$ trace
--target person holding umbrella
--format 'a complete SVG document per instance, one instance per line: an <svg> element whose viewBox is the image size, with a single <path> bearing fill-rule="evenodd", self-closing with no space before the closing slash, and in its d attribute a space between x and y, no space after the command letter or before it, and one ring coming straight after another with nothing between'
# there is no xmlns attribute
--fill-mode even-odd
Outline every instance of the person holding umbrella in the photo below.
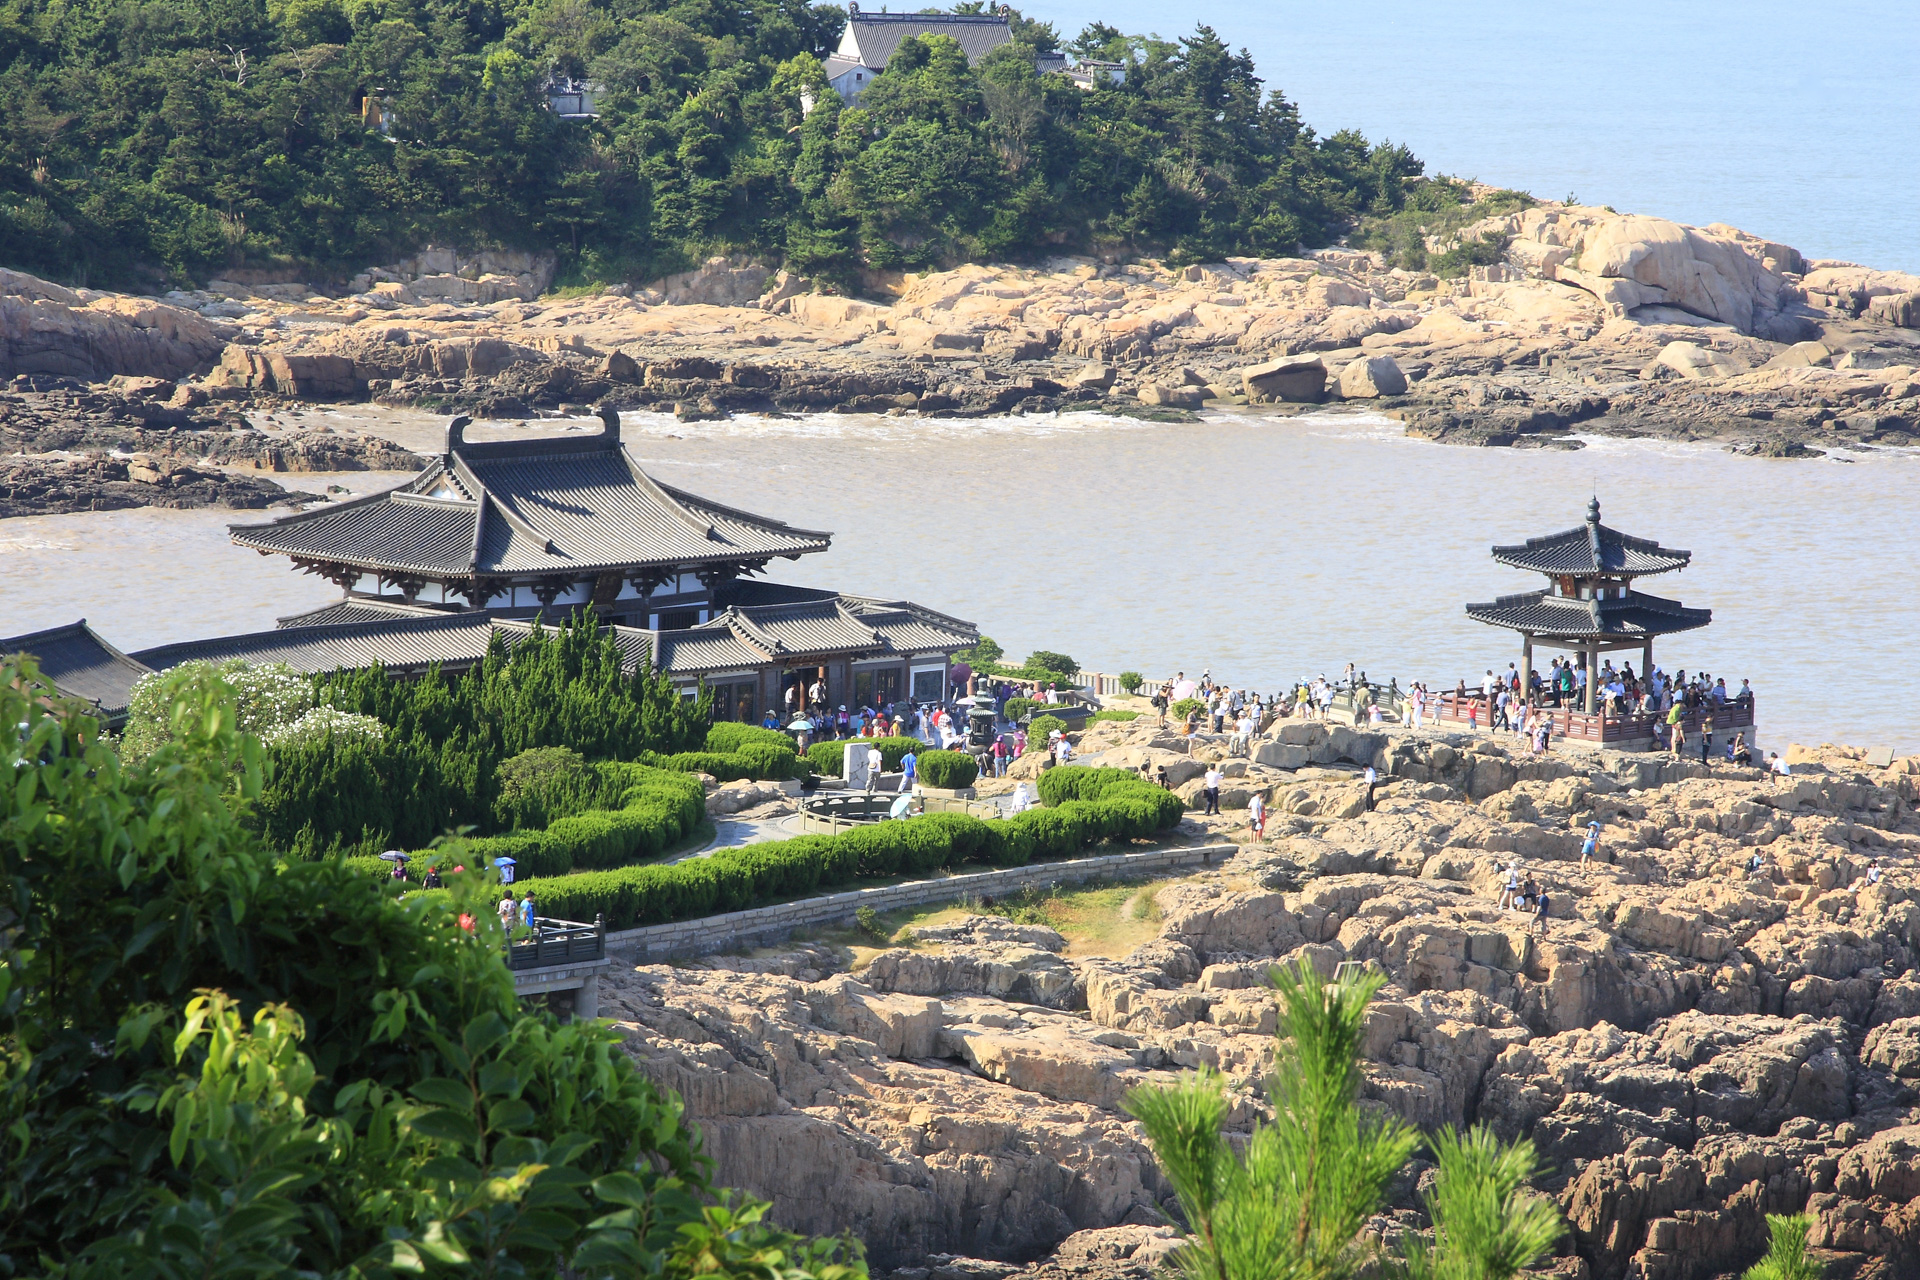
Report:
<svg viewBox="0 0 1920 1280"><path fill-rule="evenodd" d="M499 869L501 883L506 886L513 883L515 874L516 860L510 857L500 857L495 860L496 865Z"/></svg>
<svg viewBox="0 0 1920 1280"><path fill-rule="evenodd" d="M397 850L389 850L381 853L380 858L393 864L391 879L396 882L406 882L408 878L405 868L405 864L409 859L409 855Z"/></svg>

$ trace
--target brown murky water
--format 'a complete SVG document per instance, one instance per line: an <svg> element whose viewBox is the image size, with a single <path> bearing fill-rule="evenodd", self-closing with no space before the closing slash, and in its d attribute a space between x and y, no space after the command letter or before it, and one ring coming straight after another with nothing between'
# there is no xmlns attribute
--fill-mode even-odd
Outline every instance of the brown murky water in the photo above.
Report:
<svg viewBox="0 0 1920 1280"><path fill-rule="evenodd" d="M1579 452L1455 449L1404 439L1392 423L1358 414L1286 419L1224 416L1196 425L1156 425L1090 415L970 421L821 416L689 425L658 415L630 416L625 434L635 458L664 481L800 525L836 531L833 552L773 569L779 579L922 602L977 622L1017 657L1039 647L1067 652L1091 669L1214 674L1259 689L1355 662L1373 676L1448 683L1518 659L1517 640L1465 619L1461 605L1537 585L1492 563L1487 547L1577 525L1596 491L1609 525L1695 552L1692 567L1646 586L1715 611L1714 625L1656 648L1659 663L1752 680L1760 696L1762 738L1920 748L1909 652L1920 639L1920 458L1876 452L1814 461L1753 460L1709 446L1597 440ZM333 587L227 543L225 524L259 518L251 513L138 511L0 522L0 635L86 618L124 649L256 627L333 597ZM432 419L362 410L354 417L415 447L429 447L438 429ZM400 477L287 477L303 489L339 482L360 493Z"/></svg>

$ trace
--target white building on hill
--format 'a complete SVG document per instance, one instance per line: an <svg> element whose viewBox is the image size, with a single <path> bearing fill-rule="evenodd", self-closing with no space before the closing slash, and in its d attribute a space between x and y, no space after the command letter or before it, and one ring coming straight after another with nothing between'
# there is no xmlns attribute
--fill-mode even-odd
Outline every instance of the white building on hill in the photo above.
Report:
<svg viewBox="0 0 1920 1280"><path fill-rule="evenodd" d="M845 101L853 102L885 67L901 42L911 36L945 35L955 40L973 64L990 51L1012 41L1011 23L1005 12L982 14L910 13L874 13L863 11L857 3L848 3L849 19L839 47L823 64L829 81Z"/></svg>

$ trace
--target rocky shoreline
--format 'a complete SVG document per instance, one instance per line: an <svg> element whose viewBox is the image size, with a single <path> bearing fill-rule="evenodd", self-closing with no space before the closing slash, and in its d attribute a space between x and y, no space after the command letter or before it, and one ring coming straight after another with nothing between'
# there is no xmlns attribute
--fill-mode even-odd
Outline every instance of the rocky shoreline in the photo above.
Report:
<svg viewBox="0 0 1920 1280"><path fill-rule="evenodd" d="M1489 737L1282 723L1246 759L1229 761L1223 818L1190 818L1193 838L1246 837L1244 803L1256 788L1272 803L1267 840L1200 874L1147 887L1157 937L1127 949L1086 947L1045 926L974 914L872 950L822 941L693 964L617 970L602 981L601 1009L629 1030L628 1051L652 1077L681 1091L725 1180L770 1198L787 1226L861 1236L876 1268L902 1280L1145 1275L1170 1247L1169 1190L1119 1101L1130 1086L1204 1064L1234 1082L1238 1127L1260 1115L1274 1013L1261 976L1278 959L1379 966L1390 981L1370 1012L1363 1096L1423 1127L1479 1122L1535 1142L1571 1232L1541 1273L1585 1280L1700 1280L1736 1274L1764 1251L1766 1212L1809 1212L1829 1276L1894 1278L1920 1264L1920 757L1870 767L1860 751L1792 748L1793 778L1610 751L1525 755ZM1225 741L1185 742L1150 721L1096 726L1080 741L1083 763L1194 769L1225 752ZM1543 938L1497 907L1498 886L1512 857L1549 888L1552 917ZM1382 1239L1424 1228L1417 1158L1368 1232ZM1389 778L1369 813L1355 769L1370 762ZM1581 831L1601 822L1601 860L1580 865Z"/></svg>
<svg viewBox="0 0 1920 1280"><path fill-rule="evenodd" d="M238 285L144 299L69 288L0 270L0 375L14 379L0 424L0 447L25 457L58 449L140 453L275 470L400 466L344 439L247 440L248 418L294 405L359 401L513 422L603 404L674 412L689 422L741 413L872 412L952 417L1090 409L1182 422L1209 408L1253 407L1271 415L1344 401L1400 419L1411 435L1467 446L1578 448L1586 435L1710 440L1758 457L1802 458L1920 444L1920 276L1817 260L1719 224L1702 229L1590 207L1545 203L1464 229L1459 237L1501 245L1501 259L1454 281L1389 267L1381 254L1350 250L1187 266L1063 257L1028 266L969 266L920 276L874 274L862 299L816 292L813 283L744 260L718 259L647 289L541 296L552 265L521 256L431 252L355 278L349 295L328 297L303 284Z"/></svg>

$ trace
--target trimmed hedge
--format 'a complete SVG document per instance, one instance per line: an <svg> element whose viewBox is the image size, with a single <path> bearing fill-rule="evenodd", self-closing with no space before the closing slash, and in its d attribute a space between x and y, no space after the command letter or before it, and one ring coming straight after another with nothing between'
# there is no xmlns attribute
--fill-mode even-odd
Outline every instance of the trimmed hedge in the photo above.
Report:
<svg viewBox="0 0 1920 1280"><path fill-rule="evenodd" d="M816 772L824 776L841 777L844 765L843 751L850 744L857 743L878 747L882 754L885 771L897 771L901 766L901 759L909 752L919 754L927 750L927 744L912 736L894 736L880 739L855 738L817 742L809 746L806 758Z"/></svg>
<svg viewBox="0 0 1920 1280"><path fill-rule="evenodd" d="M1002 713L1009 722L1017 723L1036 707L1042 705L1038 700L1024 697L1014 697L1008 699L1004 705Z"/></svg>
<svg viewBox="0 0 1920 1280"><path fill-rule="evenodd" d="M595 766L604 785L618 792L622 802L618 809L596 809L557 818L545 828L468 839L459 846L454 860L469 863L510 856L516 862L516 878L564 877L573 872L617 868L660 855L694 829L705 815L704 787L686 772L672 772L639 764L612 762ZM390 875L390 866L376 857L348 858L349 866Z"/></svg>
<svg viewBox="0 0 1920 1280"><path fill-rule="evenodd" d="M946 750L931 750L917 757L918 779L925 785L947 789L957 789L971 786L978 777L978 763L972 756L961 752Z"/></svg>
<svg viewBox="0 0 1920 1280"><path fill-rule="evenodd" d="M726 753L735 753L751 743L794 751L794 740L789 734L755 725L722 721L714 724L707 734L705 745L707 751Z"/></svg>
<svg viewBox="0 0 1920 1280"><path fill-rule="evenodd" d="M836 836L810 836L733 848L667 866L643 866L541 879L533 887L546 914L584 922L603 915L608 928L621 929L743 909L863 878L916 875L969 862L1015 867L1035 858L1064 858L1099 840L1144 838L1179 823L1185 809L1179 799L1123 770L1071 767L1050 771L1053 794L1073 796L1052 807L1027 810L1008 820L990 822L959 814L939 814L873 824Z"/></svg>
<svg viewBox="0 0 1920 1280"><path fill-rule="evenodd" d="M643 752L639 762L656 768L686 773L707 773L722 782L741 780L783 780L800 776L799 760L792 741L788 740L777 745L761 742L748 742L731 752L705 751L660 755Z"/></svg>
<svg viewBox="0 0 1920 1280"><path fill-rule="evenodd" d="M1044 751L1048 750L1050 735L1056 731L1063 734L1067 732L1067 724L1061 719L1051 715L1041 715L1035 717L1027 727L1027 751Z"/></svg>

